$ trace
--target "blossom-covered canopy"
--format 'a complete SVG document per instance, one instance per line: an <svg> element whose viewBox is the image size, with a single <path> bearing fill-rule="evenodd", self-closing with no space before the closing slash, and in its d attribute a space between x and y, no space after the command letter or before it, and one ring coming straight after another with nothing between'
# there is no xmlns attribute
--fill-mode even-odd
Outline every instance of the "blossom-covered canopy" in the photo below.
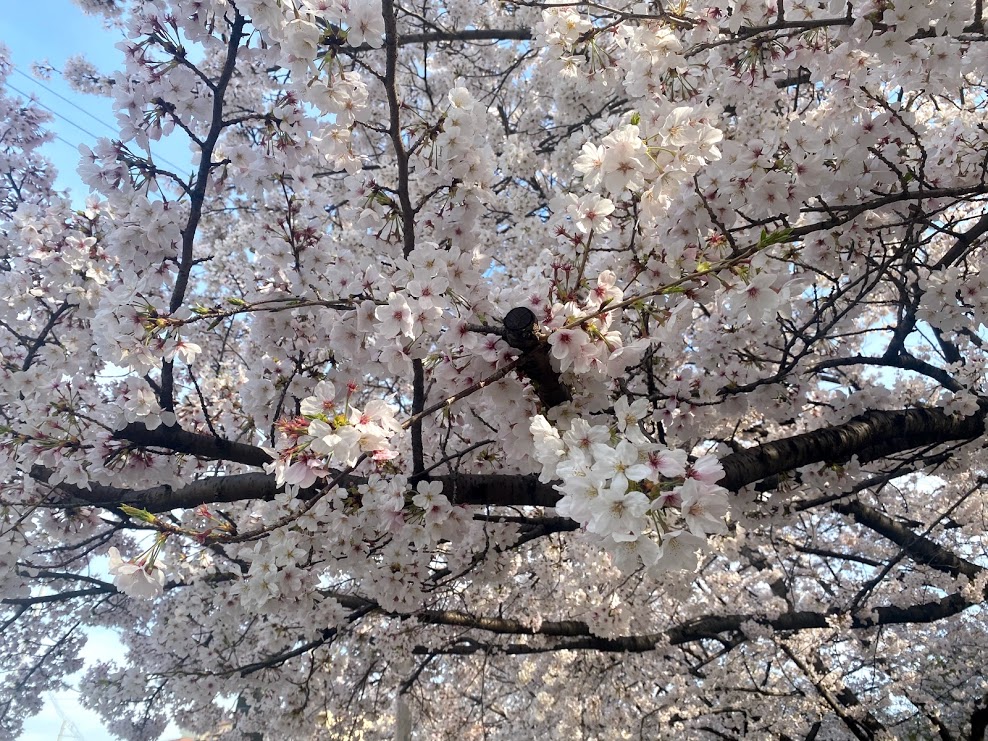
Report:
<svg viewBox="0 0 988 741"><path fill-rule="evenodd" d="M113 98L120 136L82 147L79 170L91 193L61 194L42 155L47 115L3 86L12 68L0 52L0 735L15 737L46 691L72 683L123 739L157 739L170 721L213 739L983 738L988 722L986 379L988 184L987 45L981 0L563 3L498 0L78 0L121 34L124 67L107 71L75 58L58 71L82 91ZM80 651L95 627L118 634L124 653L83 667ZM181 168L148 153L163 138L189 147Z"/></svg>

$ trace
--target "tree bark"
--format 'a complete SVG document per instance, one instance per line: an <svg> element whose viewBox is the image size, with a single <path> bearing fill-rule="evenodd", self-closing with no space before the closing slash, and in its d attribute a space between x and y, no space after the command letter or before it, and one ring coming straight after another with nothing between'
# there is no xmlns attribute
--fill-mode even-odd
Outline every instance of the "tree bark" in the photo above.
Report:
<svg viewBox="0 0 988 741"><path fill-rule="evenodd" d="M869 411L843 424L817 430L732 453L720 459L726 473L719 483L730 491L816 463L845 463L856 455L861 463L927 446L973 440L985 433L985 409L969 417L947 414L939 409L907 409L891 411ZM206 504L273 498L278 491L273 474L249 473L201 479L179 489L164 485L135 491L92 484L89 491L63 483L57 487L61 497L48 504L71 506L88 504L103 505L124 503L157 512ZM431 477L444 483L444 492L453 504L504 506L554 506L561 496L552 483L541 483L534 474L470 474ZM272 461L262 448L164 426L149 431L141 424L129 424L114 437L147 447L161 448L206 459L261 466ZM36 466L31 477L46 483L51 472ZM352 475L342 480L344 487L362 483L364 478Z"/></svg>

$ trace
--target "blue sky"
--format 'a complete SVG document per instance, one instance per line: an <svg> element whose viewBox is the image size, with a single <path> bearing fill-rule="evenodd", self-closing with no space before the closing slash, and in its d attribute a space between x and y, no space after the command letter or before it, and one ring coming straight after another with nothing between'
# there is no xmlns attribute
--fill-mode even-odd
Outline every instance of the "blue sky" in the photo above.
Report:
<svg viewBox="0 0 988 741"><path fill-rule="evenodd" d="M35 96L38 102L57 113L49 127L60 137L46 146L43 152L59 169L58 188L71 188L73 200L83 200L88 191L75 173L79 157L77 147L81 144L93 145L97 137L113 136L117 130L110 100L76 93L56 75L46 81L35 79L31 73L31 64L46 59L57 69L61 69L66 59L82 53L102 70L111 71L119 67L123 55L113 46L119 37L104 29L100 19L86 15L69 0L42 0L33 3L7 1L0 17L0 40L11 50L11 58L17 69L8 80L9 85L22 93Z"/></svg>
<svg viewBox="0 0 988 741"><path fill-rule="evenodd" d="M42 150L58 169L57 188L70 190L73 201L81 206L89 192L76 173L80 143L92 146L99 137L116 138L118 129L110 100L74 92L57 74L48 80L35 79L31 71L32 64L44 60L60 71L68 58L82 54L104 72L112 72L122 66L122 54L114 45L123 39L119 31L107 30L99 17L86 15L70 0L38 0L34 2L0 0L0 41L8 47L16 70L8 80L11 91L24 97L33 96L54 118L48 126L58 137ZM163 142L152 149L172 162L189 163L188 149L175 142Z"/></svg>
<svg viewBox="0 0 988 741"><path fill-rule="evenodd" d="M60 171L56 187L70 190L73 201L81 206L88 192L75 172L79 157L77 149L80 144L92 145L98 137L115 137L117 130L110 100L76 93L56 75L49 80L35 80L31 73L31 64L47 59L56 69L62 69L66 58L83 54L103 71L112 72L121 66L122 53L113 46L122 39L119 32L105 30L99 18L86 15L69 0L37 0L33 2L0 0L0 41L8 47L16 70L8 81L13 93L32 97L56 114L49 126L59 137L42 150ZM102 741L115 738L99 721L97 716L80 705L75 691L56 694L58 705L79 731L75 737L65 729L65 738L82 738L86 741ZM51 702L47 702L42 713L27 722L19 741L54 741L62 730L63 720ZM91 660L122 656L117 636L110 631L92 631L83 655ZM166 157L182 163L188 159L182 149L161 145ZM173 726L163 738L175 738L180 734Z"/></svg>

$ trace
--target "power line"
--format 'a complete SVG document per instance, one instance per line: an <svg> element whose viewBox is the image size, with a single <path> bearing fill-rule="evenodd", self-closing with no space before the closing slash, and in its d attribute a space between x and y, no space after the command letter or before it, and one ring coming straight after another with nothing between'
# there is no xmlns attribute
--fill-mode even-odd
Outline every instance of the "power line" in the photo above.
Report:
<svg viewBox="0 0 988 741"><path fill-rule="evenodd" d="M41 81L27 74L21 70L15 65L11 64L14 71L26 79L39 86L81 112L85 115L116 133L118 132L116 127L99 118L74 102L70 99L62 95Z"/></svg>
<svg viewBox="0 0 988 741"><path fill-rule="evenodd" d="M28 99L33 99L35 103L51 113L94 139L98 139L102 137L87 129L38 99L34 96L23 91L7 81L6 86ZM109 128L115 133L120 134L116 129L83 109L57 93L46 86L41 86L85 113L99 123ZM183 169L183 167L159 155L155 158L175 169L179 174ZM21 70L14 69L20 74L27 77Z"/></svg>
<svg viewBox="0 0 988 741"><path fill-rule="evenodd" d="M37 98L21 90L7 81L6 86L29 99L33 99L36 104L47 110L57 117L63 120L96 140L102 137L92 132L68 118L46 104L37 99Z"/></svg>

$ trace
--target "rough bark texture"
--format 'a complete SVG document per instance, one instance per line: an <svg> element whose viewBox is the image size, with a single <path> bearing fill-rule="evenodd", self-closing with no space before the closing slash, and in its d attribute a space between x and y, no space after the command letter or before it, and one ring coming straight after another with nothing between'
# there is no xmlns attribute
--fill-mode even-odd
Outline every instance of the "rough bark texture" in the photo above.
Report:
<svg viewBox="0 0 988 741"><path fill-rule="evenodd" d="M549 348L538 336L535 331L537 324L535 313L525 307L516 307L507 314L503 321L505 331L504 338L510 346L521 351L523 355L518 366L518 372L529 378L535 391L545 408L552 408L572 399L571 392L561 380L559 375L552 367L549 355Z"/></svg>
<svg viewBox="0 0 988 741"><path fill-rule="evenodd" d="M809 464L821 462L844 463L856 455L862 463L921 447L977 438L985 432L984 411L970 417L951 416L938 409L906 409L890 411L871 411L856 417L844 424L818 430L769 443L731 454L721 460L726 474L720 484L733 491L771 476L790 472Z"/></svg>
<svg viewBox="0 0 988 741"><path fill-rule="evenodd" d="M967 418L947 414L937 408L866 412L844 424L809 432L727 455L721 461L726 473L720 483L732 492L766 478L791 472L805 465L822 462L843 463L855 455L863 462L923 447L974 439L984 434L984 411ZM94 485L88 490L60 484L57 504L128 504L154 511L193 507L203 504L272 498L278 491L273 474L247 473L198 480L178 490L166 485L137 491ZM445 484L444 492L455 504L506 506L553 506L561 496L551 483L541 483L535 475L477 474L431 477ZM212 460L221 460L259 467L272 461L262 448L164 426L151 431L138 424L131 424L115 434L116 439L129 441L139 446L160 448ZM38 468L32 474L38 481L47 481L50 473ZM364 479L353 476L344 478L343 486L359 484Z"/></svg>

